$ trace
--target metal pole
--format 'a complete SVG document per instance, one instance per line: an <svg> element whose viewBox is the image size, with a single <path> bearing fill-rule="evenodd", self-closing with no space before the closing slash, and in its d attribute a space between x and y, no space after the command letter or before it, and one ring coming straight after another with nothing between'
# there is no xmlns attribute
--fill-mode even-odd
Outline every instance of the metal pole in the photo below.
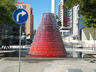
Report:
<svg viewBox="0 0 96 72"><path fill-rule="evenodd" d="M95 27L94 29L94 51L95 49Z"/></svg>
<svg viewBox="0 0 96 72"><path fill-rule="evenodd" d="M21 30L22 24L20 24L20 28L19 35L19 47L20 45L19 50L19 72L21 72L21 68L20 70L21 64Z"/></svg>

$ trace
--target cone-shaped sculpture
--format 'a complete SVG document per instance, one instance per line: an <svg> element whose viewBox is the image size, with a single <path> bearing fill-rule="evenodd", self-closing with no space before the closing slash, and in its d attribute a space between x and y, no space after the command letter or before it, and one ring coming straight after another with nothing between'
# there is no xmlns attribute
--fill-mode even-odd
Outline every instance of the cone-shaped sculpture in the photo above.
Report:
<svg viewBox="0 0 96 72"><path fill-rule="evenodd" d="M66 56L66 52L64 47L63 42L62 40L59 32L59 28L56 22L56 20L54 14L50 13L44 13L42 17L42 19L40 23L39 27L37 31L32 44L32 48L30 50L29 54L30 54L35 57L65 57Z"/></svg>

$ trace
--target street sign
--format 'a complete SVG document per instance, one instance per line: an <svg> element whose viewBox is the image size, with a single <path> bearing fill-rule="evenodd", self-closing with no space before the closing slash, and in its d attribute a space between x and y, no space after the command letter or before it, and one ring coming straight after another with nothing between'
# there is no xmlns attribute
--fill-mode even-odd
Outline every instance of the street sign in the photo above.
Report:
<svg viewBox="0 0 96 72"><path fill-rule="evenodd" d="M19 39L19 47L20 45L19 52L19 72L21 72L21 68L20 70L21 64L21 29L22 31L21 27L22 29L22 24L26 22L28 18L28 12L24 9L16 9L13 14L13 18L16 23L20 24Z"/></svg>
<svg viewBox="0 0 96 72"><path fill-rule="evenodd" d="M28 17L28 12L24 9L16 9L13 14L13 18L16 23L21 24L25 23L27 21Z"/></svg>

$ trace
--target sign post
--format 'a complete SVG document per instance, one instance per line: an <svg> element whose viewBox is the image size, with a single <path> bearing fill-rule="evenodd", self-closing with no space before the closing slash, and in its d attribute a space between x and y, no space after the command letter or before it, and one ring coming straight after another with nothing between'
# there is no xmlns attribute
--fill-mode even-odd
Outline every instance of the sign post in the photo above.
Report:
<svg viewBox="0 0 96 72"><path fill-rule="evenodd" d="M19 37L19 72L21 72L21 67L20 69L21 65L21 38L22 28L22 24L23 24L27 21L28 17L28 12L24 9L16 9L13 14L13 18L16 23L20 24Z"/></svg>
<svg viewBox="0 0 96 72"><path fill-rule="evenodd" d="M19 72L22 72L20 71L21 63L21 29L22 31L21 27L22 29L22 24L20 24L19 36L19 47L20 45L19 50Z"/></svg>

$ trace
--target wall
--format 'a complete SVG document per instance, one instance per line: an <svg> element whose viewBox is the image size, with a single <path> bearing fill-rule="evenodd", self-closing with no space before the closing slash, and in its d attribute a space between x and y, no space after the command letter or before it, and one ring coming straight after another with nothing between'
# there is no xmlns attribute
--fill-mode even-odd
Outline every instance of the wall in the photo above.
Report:
<svg viewBox="0 0 96 72"><path fill-rule="evenodd" d="M78 10L79 10L78 6L79 5L73 7L73 36L78 35L79 31L78 33L79 29L79 23L78 18L79 18L78 14Z"/></svg>
<svg viewBox="0 0 96 72"><path fill-rule="evenodd" d="M92 40L96 39L96 28L95 31L95 36L94 33L94 28L83 28L81 31L81 39L82 41L87 40Z"/></svg>

